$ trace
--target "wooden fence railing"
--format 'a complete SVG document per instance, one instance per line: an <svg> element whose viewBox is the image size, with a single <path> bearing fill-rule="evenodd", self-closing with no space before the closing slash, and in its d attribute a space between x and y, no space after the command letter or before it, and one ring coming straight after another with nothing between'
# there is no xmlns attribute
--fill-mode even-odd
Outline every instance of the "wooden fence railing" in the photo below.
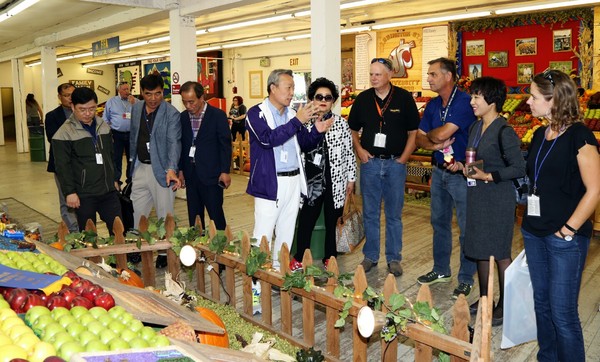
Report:
<svg viewBox="0 0 600 362"><path fill-rule="evenodd" d="M218 272L205 272L209 263L216 270L224 269L225 278L223 287L229 296L229 302L246 319L304 348L315 346L315 311L325 309L326 348L323 353L328 361L341 361L340 341L341 330L334 325L347 300L334 296L333 291L337 285L339 270L335 257L329 261L328 270L334 274L323 287L314 287L310 292L296 288L286 291L281 289L286 273L290 273L289 266L290 254L287 244L283 245L280 254L280 270L258 270L252 278L246 274L246 260L251 250L251 240L246 232L241 239L241 255L215 254L203 245L196 247L200 256L196 263L196 289L201 295L221 303L221 280ZM440 334L418 323L410 323L403 335L415 341L415 361L432 361L436 349L450 354L452 362L465 361L491 361L491 328L494 272L490 269L488 298L482 296L476 318L473 342L469 344L469 332L470 314L466 299L461 295L453 307L452 317L453 321L450 335ZM116 245L95 249L73 249L71 253L87 258L116 254L118 267L126 267L126 253L142 252L142 274L145 284L154 286L156 273L153 259L155 251L168 251L168 269L172 276L177 276L181 265L168 240L176 227L173 218L169 215L165 223L167 232L166 240L150 245L144 241L139 250L134 244L124 244L122 224L117 220L114 228ZM346 328L352 328L352 361L368 361L367 353L368 341L359 334L357 324L358 310L367 303L361 297L368 286L364 269L359 265L354 273L353 282L355 293ZM302 305L302 338L293 336L292 320L293 316L292 298L300 298ZM398 337L389 343L382 340L380 346L383 361L397 361L398 342ZM261 286L261 321L257 322L253 315L252 282L254 278ZM391 295L397 293L396 278L390 274L385 281L383 289L384 299L388 302ZM280 306L280 329L274 328L273 311L274 290L279 290ZM432 297L428 286L422 285L417 296L417 301L427 301L432 307ZM241 279L242 291L241 306L237 306L236 289L236 277ZM305 267L313 264L312 256L309 248L305 253L302 262ZM269 253L268 241L263 237L260 243L260 250ZM148 230L148 221L143 217L140 222L140 231ZM212 221L208 230L211 238L217 233ZM66 228L60 228L58 236L64 238ZM226 235L230 241L233 237L228 228ZM210 296L207 292L207 279L210 284Z"/></svg>

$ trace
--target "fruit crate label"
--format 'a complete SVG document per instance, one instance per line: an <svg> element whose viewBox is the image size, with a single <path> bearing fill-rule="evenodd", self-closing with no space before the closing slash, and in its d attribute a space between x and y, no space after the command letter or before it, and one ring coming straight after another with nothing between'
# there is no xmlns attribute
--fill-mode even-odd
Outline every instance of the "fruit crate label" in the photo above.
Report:
<svg viewBox="0 0 600 362"><path fill-rule="evenodd" d="M62 279L62 276L43 274L15 269L0 264L0 286L4 287L32 289L43 289L53 284Z"/></svg>

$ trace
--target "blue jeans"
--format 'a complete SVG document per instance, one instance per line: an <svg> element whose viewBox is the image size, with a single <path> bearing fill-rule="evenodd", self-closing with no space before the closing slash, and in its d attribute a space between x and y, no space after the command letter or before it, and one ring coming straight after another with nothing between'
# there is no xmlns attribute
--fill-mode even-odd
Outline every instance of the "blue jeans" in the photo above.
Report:
<svg viewBox="0 0 600 362"><path fill-rule="evenodd" d="M467 185L464 176L459 172L454 174L437 167L433 167L431 189L431 222L433 229L433 252L434 264L433 271L439 274L447 275L451 275L450 260L452 252L452 225L453 209L456 208L456 214L460 232L459 238L460 246L460 267L458 277L458 282L473 285L474 281L473 277L477 267L476 262L470 260L466 258L463 251L464 245L464 239L466 224L466 213Z"/></svg>
<svg viewBox="0 0 600 362"><path fill-rule="evenodd" d="M534 301L539 349L537 357L539 361L585 361L584 341L578 311L578 299L582 274L591 238L577 235L569 242L553 234L543 237L538 237L526 231L521 228L534 295Z"/></svg>
<svg viewBox="0 0 600 362"><path fill-rule="evenodd" d="M398 163L395 159L382 159L374 158L361 165L360 183L363 200L363 219L366 237L366 241L363 250L364 258L377 264L380 253L380 226L381 204L383 200L386 223L385 244L385 252L387 263L394 261L401 261L402 239L402 232L403 228L401 217L404 200L404 191L406 176L406 165Z"/></svg>

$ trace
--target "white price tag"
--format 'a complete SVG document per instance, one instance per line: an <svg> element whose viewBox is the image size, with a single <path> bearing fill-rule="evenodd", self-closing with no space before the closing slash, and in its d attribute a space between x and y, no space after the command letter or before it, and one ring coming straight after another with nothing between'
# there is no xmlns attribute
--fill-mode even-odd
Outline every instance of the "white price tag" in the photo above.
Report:
<svg viewBox="0 0 600 362"><path fill-rule="evenodd" d="M539 196L535 195L528 195L527 198L527 212L528 216L535 216L540 217L541 215L540 203Z"/></svg>

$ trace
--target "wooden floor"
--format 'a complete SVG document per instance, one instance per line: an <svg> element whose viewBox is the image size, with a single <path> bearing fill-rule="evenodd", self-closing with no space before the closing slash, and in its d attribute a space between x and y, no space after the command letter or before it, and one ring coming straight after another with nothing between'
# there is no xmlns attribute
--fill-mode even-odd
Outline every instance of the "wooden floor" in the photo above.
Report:
<svg viewBox="0 0 600 362"><path fill-rule="evenodd" d="M9 143L5 146L0 146L0 164L2 168L0 175L0 199L11 197L30 208L56 222L60 221L56 188L52 174L46 173L46 163L29 162L29 154L17 154L15 144ZM432 266L432 231L429 222L429 208L421 205L406 204L403 213L404 232L403 239L402 266L405 274L397 278L398 290L414 301L418 288L417 277L431 270ZM582 283L579 308L582 325L583 324L587 361L600 361L600 238L594 237L591 244ZM234 232L245 230L251 233L253 228L253 199L245 193L247 178L241 175L232 175L232 185L225 193L224 207L227 221ZM537 343L533 342L505 350L500 349L502 327L493 327L493 352L495 361L536 361ZM431 287L435 306L443 310L446 320L450 320L451 294L456 285L455 277L451 283L438 284ZM384 255L382 253L379 265L368 274L369 285L379 291L387 274ZM359 250L353 254L342 255L337 259L342 272L351 272L362 259L362 255ZM185 200L177 199L176 204L176 215L182 224L186 224L187 218ZM411 341L404 341L400 349L399 360L405 361L413 358ZM523 247L519 229L515 227L513 247L513 256L517 255ZM451 264L454 274L458 269L458 243L455 239ZM301 317L294 319L294 334L301 329ZM478 290L476 285L468 299L471 303L477 299ZM378 356L370 354L369 360L378 360ZM454 235L457 240L458 230L454 224ZM105 228L99 225L99 233L105 232ZM318 342L325 338L316 338Z"/></svg>

